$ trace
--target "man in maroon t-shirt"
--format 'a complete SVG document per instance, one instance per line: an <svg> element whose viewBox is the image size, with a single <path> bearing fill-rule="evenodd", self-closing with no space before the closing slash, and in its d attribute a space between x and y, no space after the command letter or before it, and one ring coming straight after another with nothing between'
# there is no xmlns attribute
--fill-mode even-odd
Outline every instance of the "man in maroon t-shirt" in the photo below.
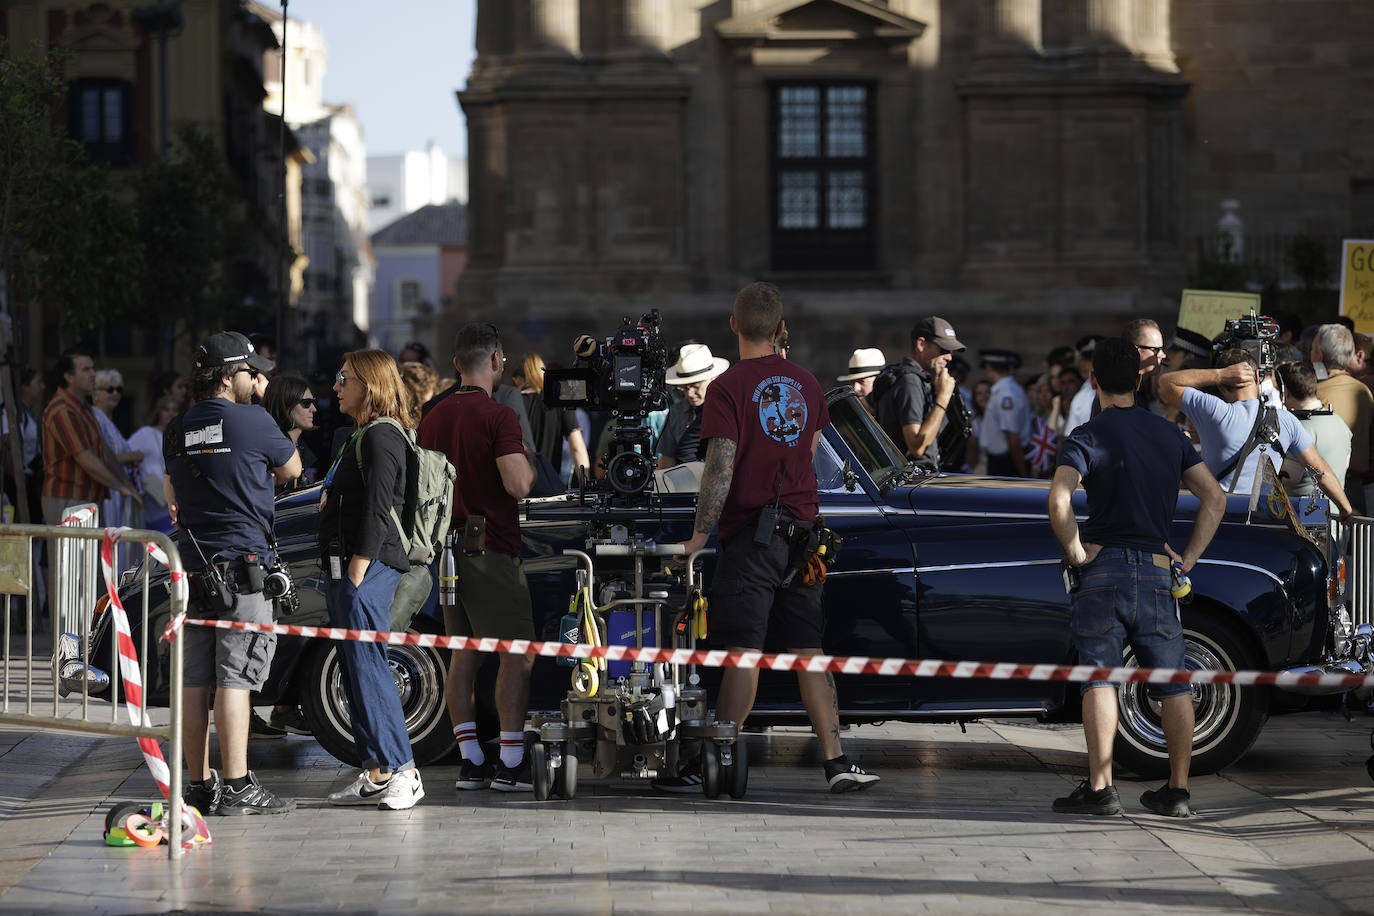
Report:
<svg viewBox="0 0 1374 916"><path fill-rule="evenodd" d="M443 608L448 635L531 640L535 637L531 601L522 564L517 502L528 494L534 478L515 411L491 399L492 384L502 376L505 358L495 326L469 323L456 337L454 363L463 384L425 416L419 427L419 445L445 453L456 469L453 527L457 570L457 604ZM533 656L502 654L496 684L496 703L501 725L501 756L494 768L489 765L476 735L474 685L481 659L475 650L453 651L445 695L462 758L457 786L460 790L490 787L502 791L528 791L532 787L529 762L525 758L523 737ZM485 548L464 535L474 523L485 526Z"/></svg>
<svg viewBox="0 0 1374 916"><path fill-rule="evenodd" d="M718 523L720 548L711 594L713 632L733 651L762 650L769 631L791 652L807 656L821 652L824 621L821 584L806 585L798 574L784 587L789 568L800 561L797 533L808 531L817 519L819 500L813 460L823 429L830 421L822 387L811 373L775 353L774 343L786 332L778 289L769 283L753 283L738 294L730 324L738 339L740 361L713 381L703 406L701 438L708 443L692 538L683 545L688 555L704 546ZM880 778L847 760L842 752L835 683L830 673L798 672L801 696L822 748L827 780L832 792L863 789ZM743 725L753 706L758 682L757 668L726 668L717 705L717 720ZM655 781L659 789L685 793L700 788L699 765L687 761L678 776Z"/></svg>

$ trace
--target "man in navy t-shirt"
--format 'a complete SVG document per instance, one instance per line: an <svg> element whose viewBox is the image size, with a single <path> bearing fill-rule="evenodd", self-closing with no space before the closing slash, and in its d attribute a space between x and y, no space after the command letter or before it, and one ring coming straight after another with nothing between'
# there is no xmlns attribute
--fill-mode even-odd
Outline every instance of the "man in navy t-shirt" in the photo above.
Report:
<svg viewBox="0 0 1374 916"><path fill-rule="evenodd" d="M258 623L272 623L272 601L262 593L262 567L272 565L267 533L274 524L274 486L298 478L302 464L294 446L263 407L251 403L258 378L275 365L256 353L244 334L224 332L212 335L197 349L191 387L197 403L170 424L164 435L164 490L175 525L178 550L191 578L191 615ZM246 750L251 712L250 693L265 684L276 640L273 634L189 626L185 629L182 732L190 782L185 798L205 815L278 814L295 807L258 782L247 767ZM222 773L207 768L211 696L221 751ZM219 576L231 594L227 607L209 596L205 585Z"/></svg>
<svg viewBox="0 0 1374 916"><path fill-rule="evenodd" d="M708 445L692 538L683 545L688 556L702 547L719 524L720 548L711 592L713 633L731 650L761 650L769 633L798 656L820 653L824 626L821 582L807 585L797 573L784 585L790 567L799 561L796 534L809 532L818 517L819 497L813 461L822 431L830 422L823 390L813 374L776 353L774 345L786 331L778 289L769 283L752 283L737 295L730 324L738 339L740 361L711 382L703 407L701 437ZM826 780L832 793L863 789L880 779L847 760L841 746L834 680L829 673L797 672L802 699L822 748ZM758 682L757 668L726 668L717 705L717 721L744 724L753 706ZM656 780L655 787L672 792L699 791L703 781L695 760L684 763L678 776Z"/></svg>
<svg viewBox="0 0 1374 916"><path fill-rule="evenodd" d="M1136 346L1123 338L1109 338L1094 347L1092 377L1102 413L1076 429L1061 446L1049 496L1050 523L1079 585L1071 588L1071 629L1080 664L1116 668L1123 662L1123 643L1129 641L1142 668L1184 668L1184 645L1177 603L1170 595L1172 559L1190 571L1216 532L1225 508L1224 494L1185 436L1173 424L1134 404L1140 361ZM1107 815L1122 814L1121 800L1112 782L1112 745L1117 726L1117 698L1111 682L1095 681L1082 684L1082 702L1090 775L1071 794L1053 801L1057 812ZM1150 695L1162 701L1162 717L1170 758L1170 782L1141 796L1142 805L1159 814L1184 818L1190 814L1188 778L1194 720L1189 684L1161 684L1148 686ZM1191 536L1180 557L1167 542L1181 481L1201 502ZM1071 499L1080 481L1087 494L1088 519L1080 534Z"/></svg>

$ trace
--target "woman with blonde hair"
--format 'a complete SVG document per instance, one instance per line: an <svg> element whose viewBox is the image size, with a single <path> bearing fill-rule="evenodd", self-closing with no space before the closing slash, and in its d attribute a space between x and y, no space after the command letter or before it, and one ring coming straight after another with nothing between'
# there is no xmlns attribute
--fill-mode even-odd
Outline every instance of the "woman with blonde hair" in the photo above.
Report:
<svg viewBox="0 0 1374 916"><path fill-rule="evenodd" d="M333 385L341 411L357 422L357 429L335 457L324 482L319 539L328 584L327 603L332 626L355 629L389 630L391 606L402 575L411 569L401 534L392 518L404 511L409 446L405 435L415 424L415 414L394 359L384 350L348 352ZM387 810L410 809L424 796L396 687L388 666L384 644L348 641L338 644L354 739L363 770L350 785L329 795L331 805L372 805Z"/></svg>
<svg viewBox="0 0 1374 916"><path fill-rule="evenodd" d="M419 361L401 362L399 368L402 381L411 400L413 414L418 417L422 407L436 394L438 377L434 369Z"/></svg>
<svg viewBox="0 0 1374 916"><path fill-rule="evenodd" d="M545 365L539 353L529 352L523 358L521 365L511 371L512 380L520 390L525 406L536 451L547 459L555 476L561 476L564 440L568 443L574 469L587 467L589 463L587 449L575 412L568 409L547 407L543 400Z"/></svg>

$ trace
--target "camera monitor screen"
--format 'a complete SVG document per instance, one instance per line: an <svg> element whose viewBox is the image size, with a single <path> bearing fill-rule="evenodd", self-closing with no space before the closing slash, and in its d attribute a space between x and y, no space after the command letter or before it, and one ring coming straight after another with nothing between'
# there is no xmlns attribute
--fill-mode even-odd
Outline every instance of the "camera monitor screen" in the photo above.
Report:
<svg viewBox="0 0 1374 916"><path fill-rule="evenodd" d="M640 356L615 356L615 384L617 392L636 392L640 390L642 379L642 361Z"/></svg>
<svg viewBox="0 0 1374 916"><path fill-rule="evenodd" d="M597 381L596 373L593 369L575 368L573 369L552 369L545 372L544 403L550 407L571 407L586 406L592 403Z"/></svg>

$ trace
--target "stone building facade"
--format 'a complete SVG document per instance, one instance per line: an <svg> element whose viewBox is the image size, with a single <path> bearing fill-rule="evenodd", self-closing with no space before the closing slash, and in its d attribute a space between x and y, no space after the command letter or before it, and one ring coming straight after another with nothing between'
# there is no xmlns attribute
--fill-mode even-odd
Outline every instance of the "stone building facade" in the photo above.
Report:
<svg viewBox="0 0 1374 916"><path fill-rule="evenodd" d="M727 316L735 289L754 279L770 279L782 288L797 357L825 376L856 346L881 346L892 360L904 350L913 318L933 312L948 317L972 346L1017 345L1032 363L1051 345L1144 313L1170 325L1197 240L1213 232L1224 199L1238 200L1248 231L1338 238L1374 218L1374 4L1335 0L478 0L476 61L459 99L469 125L470 259L449 324L494 316L518 346L534 345L556 360L573 333L609 334L617 317L659 307L669 336L728 346Z"/></svg>

